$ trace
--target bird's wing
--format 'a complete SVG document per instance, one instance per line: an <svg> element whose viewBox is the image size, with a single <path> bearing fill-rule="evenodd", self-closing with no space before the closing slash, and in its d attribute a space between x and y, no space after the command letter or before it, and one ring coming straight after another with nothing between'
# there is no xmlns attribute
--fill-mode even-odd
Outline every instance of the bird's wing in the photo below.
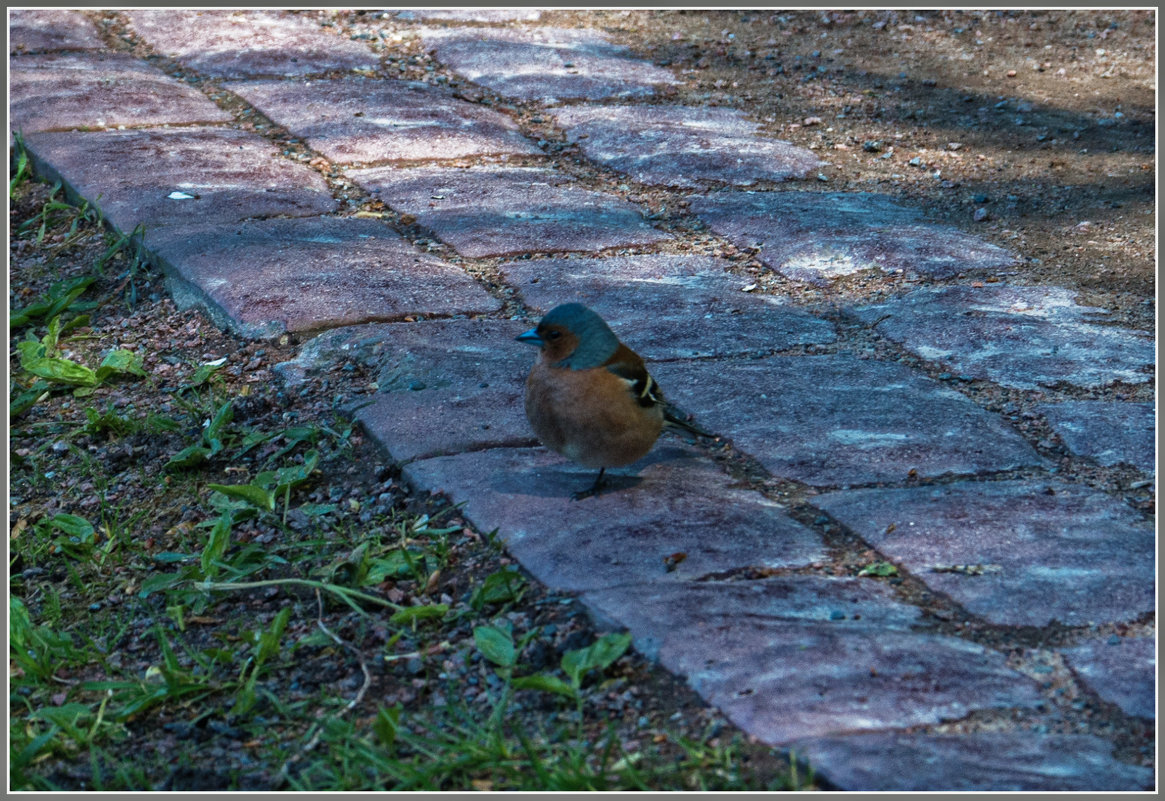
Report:
<svg viewBox="0 0 1165 801"><path fill-rule="evenodd" d="M611 372L626 382L629 390L640 405L646 408L661 406L665 425L674 428L679 428L696 435L711 438L715 436L687 419L687 415L665 400L661 389L648 372L642 358L622 344L604 366Z"/></svg>
<svg viewBox="0 0 1165 801"><path fill-rule="evenodd" d="M628 388L640 406L647 408L664 403L663 395L658 385L647 371L643 359L622 344L605 364L606 369L628 383Z"/></svg>

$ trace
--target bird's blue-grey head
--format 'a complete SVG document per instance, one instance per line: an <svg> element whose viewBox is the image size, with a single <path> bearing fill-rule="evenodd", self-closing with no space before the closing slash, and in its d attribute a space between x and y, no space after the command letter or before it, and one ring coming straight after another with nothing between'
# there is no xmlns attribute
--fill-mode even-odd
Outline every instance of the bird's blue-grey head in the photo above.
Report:
<svg viewBox="0 0 1165 801"><path fill-rule="evenodd" d="M585 305L578 303L568 303L553 308L543 317L537 327L518 336L516 340L543 348L555 362L556 366L579 370L602 366L619 348L619 340L599 315Z"/></svg>

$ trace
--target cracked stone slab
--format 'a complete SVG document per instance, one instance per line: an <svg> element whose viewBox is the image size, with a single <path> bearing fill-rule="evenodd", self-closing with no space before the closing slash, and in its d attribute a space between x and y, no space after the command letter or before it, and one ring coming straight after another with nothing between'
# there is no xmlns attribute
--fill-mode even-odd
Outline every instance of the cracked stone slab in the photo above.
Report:
<svg viewBox="0 0 1165 801"><path fill-rule="evenodd" d="M653 96L657 85L680 83L670 71L635 58L628 49L614 43L597 31L546 27L545 28L475 28L425 29L421 34L424 45L433 51L439 60L464 77L501 95L524 101L551 103L574 99L637 98Z"/></svg>
<svg viewBox="0 0 1165 801"><path fill-rule="evenodd" d="M220 109L198 90L127 54L115 53L105 54L78 53L12 57L10 61L10 125L13 130L27 132L80 128L91 129L176 124L221 123L232 121L231 115Z"/></svg>
<svg viewBox="0 0 1165 801"><path fill-rule="evenodd" d="M272 144L254 134L222 128L154 129L95 132L50 132L30 134L24 139L41 172L51 180L62 179L75 193L101 209L105 219L126 234L142 223L147 227L147 245L151 231L166 225L183 224L231 223L245 218L281 215L313 216L333 211L337 206L323 177L309 168L283 158Z"/></svg>
<svg viewBox="0 0 1165 801"><path fill-rule="evenodd" d="M224 314L230 328L249 336L275 336L285 331L298 332L417 315L495 312L502 305L462 270L423 253L378 220L327 218L299 218L254 221L225 225L167 227L150 238L150 247L166 269L199 289Z"/></svg>
<svg viewBox="0 0 1165 801"><path fill-rule="evenodd" d="M919 477L990 472L1044 463L1031 446L999 416L985 411L963 395L901 364L867 360L842 354L654 364L651 371L674 403L694 415L703 427L734 440L736 446L755 457L774 474L820 487L906 480L913 469Z"/></svg>
<svg viewBox="0 0 1165 801"><path fill-rule="evenodd" d="M888 584L869 579L787 574L746 581L705 581L658 584L648 588L634 583L585 592L581 597L600 627L629 629L637 649L651 660L657 660L662 646L687 639L693 625L705 629L727 627L751 620L817 623L823 628L843 630L890 629L906 631L921 618L920 608L897 601Z"/></svg>
<svg viewBox="0 0 1165 801"><path fill-rule="evenodd" d="M801 345L829 343L837 339L832 324L773 296L744 293L745 281L726 272L727 261L705 256L648 255L589 258L556 258L510 262L499 267L506 280L519 289L528 304L544 312L561 303L576 301L590 306L609 323L622 340L648 360L733 355L778 351Z"/></svg>
<svg viewBox="0 0 1165 801"><path fill-rule="evenodd" d="M1067 625L1132 620L1155 609L1154 530L1137 512L1104 493L1055 481L1018 480L995 482L972 482L901 489L863 489L826 494L813 498L813 506L823 509L893 561L899 563L937 592L946 594L970 612L996 624L1044 626L1055 620Z"/></svg>
<svg viewBox="0 0 1165 801"><path fill-rule="evenodd" d="M281 366L281 372L294 380L337 360L356 360L376 373L376 393L355 414L357 421L398 461L505 445L527 446L537 443L524 416L524 383L535 356L530 348L512 340L530 325L516 321L454 319L450 320L358 326L325 333L306 344L295 363Z"/></svg>
<svg viewBox="0 0 1165 801"><path fill-rule="evenodd" d="M39 9L14 9L9 12L9 53L21 53L60 50L96 50L106 48L96 26L81 11L43 8Z"/></svg>
<svg viewBox="0 0 1165 801"><path fill-rule="evenodd" d="M296 14L278 11L244 10L136 9L125 11L134 30L157 51L209 76L224 78L291 76L338 71L375 70L379 64L378 58L366 45L339 35L320 25L315 11Z"/></svg>
<svg viewBox="0 0 1165 801"><path fill-rule="evenodd" d="M1047 792L1136 790L1153 788L1153 769L1115 761L1111 743L1091 735L1058 734L1046 735L1026 731L945 734L890 732L859 733L811 739L796 744L796 754L807 759L817 775L823 776L832 784L848 791L943 792L970 791L1026 791Z"/></svg>
<svg viewBox="0 0 1165 801"><path fill-rule="evenodd" d="M1036 410L1043 414L1056 433L1073 453L1087 457L1102 465L1130 464L1147 473L1155 473L1155 435L1154 404L1104 401L1067 401L1059 403L1037 405Z"/></svg>
<svg viewBox="0 0 1165 801"><path fill-rule="evenodd" d="M492 8L444 9L431 8L427 9L411 9L393 12L398 19L409 21L418 19L429 21L477 22L489 23L512 22L533 22L539 20L542 12L536 9L514 8Z"/></svg>
<svg viewBox="0 0 1165 801"><path fill-rule="evenodd" d="M760 181L779 182L803 177L824 164L813 152L787 142L759 135L760 127L736 109L680 106L586 106L578 105L551 112L559 126L563 127L569 142L579 144L588 158L630 176L640 183L695 188L702 180L749 186Z"/></svg>
<svg viewBox="0 0 1165 801"><path fill-rule="evenodd" d="M990 270L1015 264L1013 253L949 226L927 223L919 210L900 205L886 195L867 193L826 193L799 191L722 193L690 197L691 209L714 231L741 247L761 249L757 259L789 278L825 286L831 279L869 269L943 278L974 270Z"/></svg>
<svg viewBox="0 0 1165 801"><path fill-rule="evenodd" d="M576 591L623 585L638 587L666 582L680 582L703 575L751 566L766 568L802 566L825 557L825 548L818 535L786 515L780 506L754 491L739 488L718 466L693 447L664 439L646 457L627 467L608 471L609 487L599 495L574 502L571 494L592 484L597 472L574 464L543 448L502 448L412 462L404 467L405 478L414 486L448 494L455 504L465 502L464 513L483 532L497 529L509 552L538 580L558 590ZM680 553L686 555L669 572L667 560Z"/></svg>
<svg viewBox="0 0 1165 801"><path fill-rule="evenodd" d="M1036 706L1041 700L1034 682L1006 667L1004 656L965 640L911 630L919 610L896 601L887 587L872 580L803 575L775 577L755 582L629 586L585 594L582 599L596 609L600 622L628 625L638 647L655 655L664 667L682 677L708 702L718 707L744 731L771 745L847 731L932 724L960 718L978 709Z"/></svg>
<svg viewBox="0 0 1165 801"><path fill-rule="evenodd" d="M1136 331L1101 324L1109 314L1104 310L1075 304L1076 292L1061 288L1000 285L989 287L956 286L941 288L921 288L886 303L853 308L854 315L926 360L946 362L959 373L1022 389L1036 389L1064 382L1083 387L1100 387L1119 381L1141 383L1152 379L1147 369L1155 363L1153 337Z"/></svg>
<svg viewBox="0 0 1165 801"><path fill-rule="evenodd" d="M541 154L540 150L521 134L516 123L502 113L463 100L419 82L354 77L334 80L236 82L223 85L332 161L341 163L460 158L470 156L506 154Z"/></svg>
<svg viewBox="0 0 1165 801"><path fill-rule="evenodd" d="M532 167L477 166L468 168L421 167L409 168L378 167L345 171L349 177L397 211L410 215L466 257L503 256L529 252L596 251L617 247L652 244L670 238L647 223L639 208L614 196L577 187L569 176L551 169Z"/></svg>
<svg viewBox="0 0 1165 801"><path fill-rule="evenodd" d="M1080 679L1104 700L1117 705L1128 715L1155 720L1155 672L1155 638L1126 639L1118 638L1111 640L1092 640L1061 651L1067 662Z"/></svg>
<svg viewBox="0 0 1165 801"><path fill-rule="evenodd" d="M705 700L721 709L735 724L767 744L777 745L804 738L850 731L935 724L962 718L980 709L1037 707L1042 700L1034 682L1008 668L1002 654L958 638L919 632L871 628L860 630L825 628L818 623L741 621L721 628L693 627L686 638L661 646L659 663L686 680Z"/></svg>

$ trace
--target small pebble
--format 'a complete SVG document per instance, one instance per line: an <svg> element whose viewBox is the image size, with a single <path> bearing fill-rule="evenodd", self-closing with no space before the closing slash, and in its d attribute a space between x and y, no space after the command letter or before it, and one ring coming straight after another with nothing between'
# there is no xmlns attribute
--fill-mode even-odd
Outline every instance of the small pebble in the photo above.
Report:
<svg viewBox="0 0 1165 801"><path fill-rule="evenodd" d="M986 209L981 206L974 211L973 216L973 220L976 222L982 222L988 219L989 215Z"/></svg>

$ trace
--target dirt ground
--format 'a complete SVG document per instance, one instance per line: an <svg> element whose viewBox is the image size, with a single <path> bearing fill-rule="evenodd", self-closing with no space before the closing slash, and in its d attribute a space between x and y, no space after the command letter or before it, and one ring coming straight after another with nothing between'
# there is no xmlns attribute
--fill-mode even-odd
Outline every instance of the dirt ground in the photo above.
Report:
<svg viewBox="0 0 1165 801"><path fill-rule="evenodd" d="M1117 312L1117 323L1152 331L1155 317L1155 117L1156 71L1155 14L1149 11L629 11L547 12L544 22L597 26L654 63L667 65L687 82L664 101L741 108L763 121L771 134L815 151L830 164L814 187L824 191L866 191L890 194L947 222L1020 254L1022 260L1010 282L1064 286L1081 292L1080 301ZM891 288L892 279L869 278L839 283L833 291L851 297ZM782 280L780 289L813 298L816 292Z"/></svg>

